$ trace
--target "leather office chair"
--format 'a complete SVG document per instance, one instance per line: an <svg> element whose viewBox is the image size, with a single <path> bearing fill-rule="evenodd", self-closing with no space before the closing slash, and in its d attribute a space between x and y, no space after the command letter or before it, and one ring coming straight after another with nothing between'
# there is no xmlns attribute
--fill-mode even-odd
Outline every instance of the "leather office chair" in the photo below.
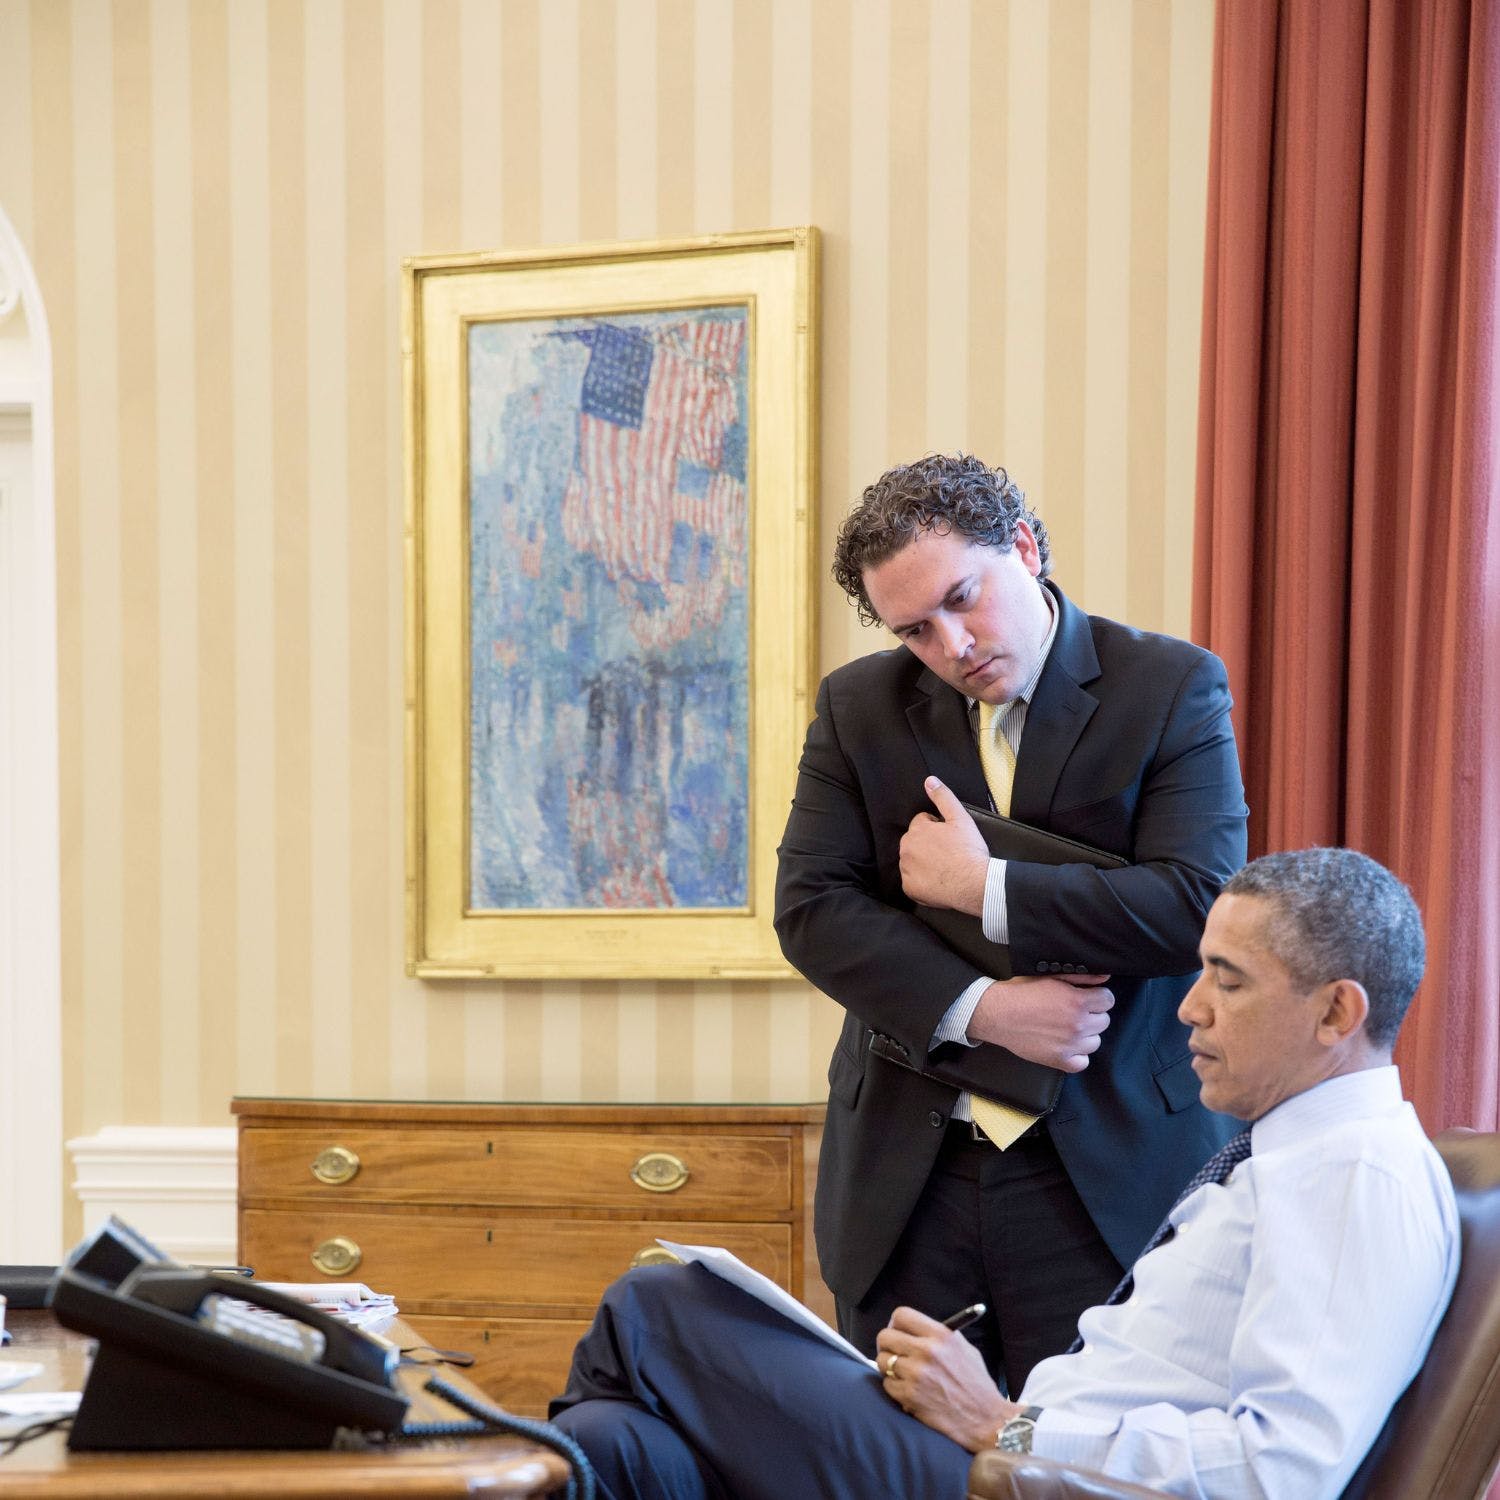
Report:
<svg viewBox="0 0 1500 1500"><path fill-rule="evenodd" d="M1433 1139L1454 1180L1462 1230L1462 1263L1451 1302L1421 1370L1396 1405L1371 1450L1344 1490L1342 1500L1479 1500L1500 1461L1500 1135L1452 1129ZM1037 1457L988 1451L976 1456L969 1478L969 1500L1158 1500L1159 1492Z"/></svg>

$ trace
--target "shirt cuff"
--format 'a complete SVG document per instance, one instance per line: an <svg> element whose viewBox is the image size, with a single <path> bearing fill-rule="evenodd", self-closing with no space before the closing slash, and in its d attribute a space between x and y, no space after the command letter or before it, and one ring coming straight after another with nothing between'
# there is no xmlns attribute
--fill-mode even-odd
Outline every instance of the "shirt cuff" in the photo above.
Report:
<svg viewBox="0 0 1500 1500"><path fill-rule="evenodd" d="M1114 1439L1120 1430L1120 1422L1073 1414L1062 1408L1043 1408L1035 1424L1031 1450L1033 1454L1083 1468L1103 1470Z"/></svg>
<svg viewBox="0 0 1500 1500"><path fill-rule="evenodd" d="M976 1046L980 1043L970 1041L967 1036L967 1028L981 997L993 980L981 976L962 992L942 1018L934 1032L929 1050L944 1042L953 1042L967 1046Z"/></svg>
<svg viewBox="0 0 1500 1500"><path fill-rule="evenodd" d="M992 858L989 862L985 886L982 925L984 936L991 942L1003 945L1008 944L1008 910L1006 901L1005 882L1007 863L1006 859Z"/></svg>

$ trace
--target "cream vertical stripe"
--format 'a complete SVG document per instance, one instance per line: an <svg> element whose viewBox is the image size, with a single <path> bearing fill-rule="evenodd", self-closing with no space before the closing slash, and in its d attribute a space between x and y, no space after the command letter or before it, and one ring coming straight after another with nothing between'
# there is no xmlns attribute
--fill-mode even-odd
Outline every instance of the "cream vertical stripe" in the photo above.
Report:
<svg viewBox="0 0 1500 1500"><path fill-rule="evenodd" d="M595 981L580 985L580 1067L578 1084L579 1098L588 1101L611 1101L619 1098L619 1051L621 1034L619 985Z"/></svg>
<svg viewBox="0 0 1500 1500"><path fill-rule="evenodd" d="M155 272L151 206L154 196L151 135L150 18L147 0L131 0L114 6L113 153L118 386L121 411L116 480L120 510L120 603L124 887L122 909L121 981L126 1011L137 1019L123 1034L124 1106L129 1116L156 1117L161 1109L161 1028L160 757L160 642L157 629L157 603L160 587L157 529L156 375L155 302L161 288Z"/></svg>
<svg viewBox="0 0 1500 1500"><path fill-rule="evenodd" d="M548 0L541 10L540 47L541 100L540 169L541 232L544 243L564 243L578 239L580 231L579 208L580 187L579 86L577 67L579 40L579 0Z"/></svg>
<svg viewBox="0 0 1500 1500"><path fill-rule="evenodd" d="M1209 141L1208 126L1212 84L1213 9L1187 0L1175 0L1171 7L1170 78L1167 347L1167 380L1164 395L1166 463L1165 576L1177 582L1164 602L1160 628L1186 636L1191 627L1191 593L1183 580L1191 579L1193 510L1196 468L1196 437Z"/></svg>
<svg viewBox="0 0 1500 1500"><path fill-rule="evenodd" d="M657 0L658 160L657 164L658 200L657 234L666 238L692 232L697 123L695 113L696 29L694 0Z"/></svg>
<svg viewBox="0 0 1500 1500"><path fill-rule="evenodd" d="M1084 313L1087 342L1083 386L1085 412L1082 491L1083 533L1079 560L1080 599L1089 610L1116 618L1126 617L1130 572L1125 497L1130 436L1127 425L1130 380L1131 200L1131 9L1115 0L1091 0L1088 31L1087 182Z"/></svg>
<svg viewBox="0 0 1500 1500"><path fill-rule="evenodd" d="M29 0L0 0L0 142L7 143L0 153L0 203L20 239L34 251L35 241L32 195L33 149L31 126L32 98L32 62Z"/></svg>
<svg viewBox="0 0 1500 1500"><path fill-rule="evenodd" d="M651 238L657 233L656 222L658 192L657 171L657 12L655 6L642 0L622 14L616 34L616 71L615 84L617 123L615 139L616 233L624 240Z"/></svg>
<svg viewBox="0 0 1500 1500"><path fill-rule="evenodd" d="M851 9L849 45L851 106L858 123L849 136L849 318L847 330L851 380L847 392L849 411L849 468L855 493L848 496L841 510L891 461L887 399L889 363L888 330L890 271L890 128L889 105L891 8L887 0L866 0Z"/></svg>
<svg viewBox="0 0 1500 1500"><path fill-rule="evenodd" d="M196 513L196 545L186 560L197 579L197 619L174 620L173 628L196 634L198 794L195 808L181 807L182 788L173 792L183 818L196 821L200 929L197 964L200 1120L222 1120L222 1104L245 1075L237 1030L240 963L237 839L237 689L235 537L237 532L234 373L235 279L231 235L229 33L224 4L189 4L191 57L185 63L191 95L194 334L193 363L196 468L183 479L193 485Z"/></svg>
<svg viewBox="0 0 1500 1500"><path fill-rule="evenodd" d="M616 150L610 148L617 135L615 7L611 0L581 0L577 33L576 66L578 85L578 236L587 242L616 238Z"/></svg>
<svg viewBox="0 0 1500 1500"><path fill-rule="evenodd" d="M297 0L272 0L268 7L269 158L274 209L270 223L271 336L275 354L275 376L271 390L271 460L274 566L272 581L273 659L275 886L278 943L274 1002L278 1091L301 1096L311 1091L314 1048L311 1008L312 885L310 875L312 805L309 646L311 575L308 505L309 382L308 377L308 283L306 209L306 13Z"/></svg>
<svg viewBox="0 0 1500 1500"><path fill-rule="evenodd" d="M771 11L771 64L769 86L770 175L769 188L770 203L769 220L777 226L807 221L812 192L811 165L813 94L811 8L799 0L773 0Z"/></svg>
<svg viewBox="0 0 1500 1500"><path fill-rule="evenodd" d="M113 11L100 0L75 0L71 13L73 129L79 169L75 174L73 216L77 234L77 366L79 567L76 583L81 608L82 862L81 997L83 1054L81 1086L104 1118L123 1118L126 1082L121 1064L127 1026L123 977L124 801L121 527L119 483L120 425L118 286L113 134L114 126Z"/></svg>
<svg viewBox="0 0 1500 1500"><path fill-rule="evenodd" d="M887 180L888 239L886 452L891 460L906 460L930 448L926 425L928 322L926 213L930 202L925 187L929 174L927 5L924 0L909 0L892 8L887 48L888 149L890 154Z"/></svg>
<svg viewBox="0 0 1500 1500"><path fill-rule="evenodd" d="M461 229L461 188L464 153L460 90L454 84L461 75L460 44L460 12L457 0L426 0L421 9L422 29L419 57L422 82L421 102L423 234L424 248L457 244Z"/></svg>
<svg viewBox="0 0 1500 1500"><path fill-rule="evenodd" d="M732 186L732 224L735 229L752 229L770 223L771 120L769 116L772 88L772 9L761 0L737 0L733 14L733 28L729 49L732 60L732 150L727 178Z"/></svg>
<svg viewBox="0 0 1500 1500"><path fill-rule="evenodd" d="M1168 232L1168 136L1170 85L1170 12L1166 8L1138 6L1134 9L1129 123L1132 165L1128 211L1130 219L1130 269L1126 429L1128 436L1127 486L1123 508L1130 521L1126 613L1128 619L1160 619L1167 590L1164 541L1166 496L1164 395L1168 318L1167 240Z"/></svg>
<svg viewBox="0 0 1500 1500"><path fill-rule="evenodd" d="M515 247L538 244L542 238L540 180L537 164L541 126L541 77L538 8L537 0L514 0L505 7L500 76L502 111L502 175L506 187L502 203L505 245Z"/></svg>
<svg viewBox="0 0 1500 1500"><path fill-rule="evenodd" d="M391 892L401 890L401 802L390 798L392 782L399 788L402 767L400 589L391 590L391 573L399 574L403 520L400 466L391 467L390 443L384 440L389 387L399 385L399 282L396 258L388 252L385 219L384 95L384 16L377 6L364 4L346 8L343 86L346 112L347 332L350 623L352 674L348 689L353 757L351 768L351 987L355 1008L351 1045L354 1094L367 1097L390 1087L392 993L403 981L389 954ZM393 935L402 941L399 917Z"/></svg>
<svg viewBox="0 0 1500 1500"><path fill-rule="evenodd" d="M351 990L352 939L350 684L354 667L350 635L349 537L350 533L347 277L348 273L343 10L326 5L308 10L305 48L306 148L307 380L321 413L308 427L307 507L311 581L308 620L311 805L315 811L310 819L312 1089L318 1096L346 1094L352 1082L352 1039L355 1022Z"/></svg>
<svg viewBox="0 0 1500 1500"><path fill-rule="evenodd" d="M581 1096L584 1000L577 982L557 981L548 985L545 1001L541 1008L541 1068L537 1077L527 1081L526 1095L535 1092L542 1098L577 1099Z"/></svg>
<svg viewBox="0 0 1500 1500"><path fill-rule="evenodd" d="M187 0L154 0L151 11L153 239L158 295L155 300L156 387L155 466L159 584L154 602L160 661L160 714L157 806L161 896L159 918L161 1038L154 1058L142 1062L159 1070L160 1118L173 1123L196 1123L203 1115L199 1019L200 903L198 555L198 427L195 370L197 282L193 225L190 31Z"/></svg>
<svg viewBox="0 0 1500 1500"><path fill-rule="evenodd" d="M657 1099L661 1097L657 1082L656 1035L657 1019L657 985L649 981L625 981L619 986L618 1023L616 1042L616 1084L614 1099L622 1101Z"/></svg>
<svg viewBox="0 0 1500 1500"><path fill-rule="evenodd" d="M819 588L819 660L829 667L868 647L856 645L852 614L826 573L833 539L854 491L855 446L851 429L851 290L850 217L854 206L848 171L852 136L852 65L849 38L852 24L846 0L830 0L812 10L812 74L817 80L812 116L812 219L823 229L820 349L820 389L819 518L820 542L814 562L815 588Z"/></svg>
<svg viewBox="0 0 1500 1500"><path fill-rule="evenodd" d="M1083 577L1083 451L1089 427L1083 388L1086 377L1085 264L1089 230L1088 207L1087 115L1090 68L1087 0L1054 0L1048 10L1046 147L1049 190L1045 239L1048 286L1043 323L1046 348L1042 378L1045 485L1035 487L1052 537L1060 580L1078 594ZM1069 191L1049 191L1052 183L1068 183Z"/></svg>
<svg viewBox="0 0 1500 1500"><path fill-rule="evenodd" d="M83 629L79 593L81 572L78 351L81 308L78 301L75 216L77 141L73 112L72 13L66 6L41 13L35 6L28 13L32 112L25 136L33 146L32 256L47 309L54 359L56 531L58 567L58 613L60 846L78 851L84 838L82 664ZM84 1091L86 1017L83 1006L84 882L78 859L62 858L60 872L62 1032L65 1134L74 1134L87 1109ZM63 1242L76 1238L82 1215L74 1204L66 1209Z"/></svg>
<svg viewBox="0 0 1500 1500"><path fill-rule="evenodd" d="M970 434L969 389L969 352L974 338L970 323L970 141L973 118L967 60L970 54L970 7L965 0L933 0L931 37L927 51L928 84L926 365L925 448L947 452L979 447Z"/></svg>
<svg viewBox="0 0 1500 1500"><path fill-rule="evenodd" d="M891 643L860 628L825 574L837 520L865 482L912 450L966 446L1012 466L1058 533L1062 577L1088 602L1150 627L1187 628L1212 8L1195 0L859 0L504 0L126 0L0 1L0 197L35 253L56 350L65 1031L68 1126L221 1119L229 1094L314 1089L409 1097L818 1098L841 1010L800 982L418 984L401 973L403 897L401 257L414 253L814 222L823 228L821 666Z"/></svg>
<svg viewBox="0 0 1500 1500"><path fill-rule="evenodd" d="M689 987L693 1001L694 1022L692 1064L692 1098L704 1102L732 1097L732 1052L731 1007L727 985L694 984Z"/></svg>
<svg viewBox="0 0 1500 1500"><path fill-rule="evenodd" d="M1048 6L1013 0L1009 7L1010 29L1007 39L1006 121L1005 340L1003 453L999 457L1032 499L1043 500L1048 494L1044 455L1044 384L1046 373L1045 315L1048 299L1056 293L1048 278L1047 241L1048 217Z"/></svg>
<svg viewBox="0 0 1500 1500"><path fill-rule="evenodd" d="M503 29L501 8L490 0L461 0L459 16L459 91L462 128L459 143L461 182L460 246L453 247L474 250L502 245L504 179L500 167L503 134L500 77Z"/></svg>
<svg viewBox="0 0 1500 1500"><path fill-rule="evenodd" d="M239 1064L237 1087L247 1093L274 1093L278 1086L276 1048L278 938L276 894L275 667L272 632L275 555L271 474L273 362L271 323L269 108L267 20L264 4L250 0L228 6L231 254L232 336L234 639L236 818L227 842L237 868L237 1003L235 1014Z"/></svg>
<svg viewBox="0 0 1500 1500"><path fill-rule="evenodd" d="M694 148L694 231L700 233L724 232L732 228L732 85L734 0L697 0L693 36L695 72L693 126Z"/></svg>
<svg viewBox="0 0 1500 1500"><path fill-rule="evenodd" d="M1007 181L1007 110L998 82L1007 78L1008 6L1003 0L972 9L969 48L970 175L965 188L970 222L968 383L969 405L968 442L973 451L992 463L1011 461L1005 450L1003 417L1006 397L1006 250L1009 219Z"/></svg>
<svg viewBox="0 0 1500 1500"><path fill-rule="evenodd" d="M422 220L422 92L420 71L422 14L421 0L385 0L383 48L383 116L385 295L383 301L391 355L384 377L386 474L393 493L386 527L401 515L404 470L402 384L396 351L400 349L398 279L394 271L405 257L424 252ZM386 765L387 834L384 981L393 997L389 1017L389 1091L394 1097L423 1098L428 1095L428 1024L439 1008L429 1004L430 988L402 978L404 947L402 873L405 867L403 807L403 716L400 686L404 646L400 601L404 596L402 547L392 546L386 558L386 659L392 666L387 707L387 744L392 747ZM505 145L509 150L511 134L507 117ZM508 213L513 197L507 191L505 207Z"/></svg>

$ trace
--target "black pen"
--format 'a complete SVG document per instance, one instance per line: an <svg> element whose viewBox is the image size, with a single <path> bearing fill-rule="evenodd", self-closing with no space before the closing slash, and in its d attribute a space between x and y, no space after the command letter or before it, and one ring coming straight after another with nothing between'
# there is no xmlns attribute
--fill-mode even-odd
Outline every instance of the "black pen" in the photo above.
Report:
<svg viewBox="0 0 1500 1500"><path fill-rule="evenodd" d="M981 1302L973 1304L958 1311L943 1320L943 1326L949 1330L958 1331L968 1326L983 1316L987 1310L987 1305Z"/></svg>

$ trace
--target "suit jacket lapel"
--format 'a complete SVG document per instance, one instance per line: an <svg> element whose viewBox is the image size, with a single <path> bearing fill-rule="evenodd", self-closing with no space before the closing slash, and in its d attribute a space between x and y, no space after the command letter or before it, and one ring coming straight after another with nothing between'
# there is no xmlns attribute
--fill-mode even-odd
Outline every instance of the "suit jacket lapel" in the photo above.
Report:
<svg viewBox="0 0 1500 1500"><path fill-rule="evenodd" d="M1031 702L1017 759L1012 794L1011 816L1019 821L1044 827L1063 770L1077 740L1097 708L1099 700L1082 686L1100 676L1100 669L1087 617L1054 586L1047 584L1060 610L1058 631Z"/></svg>
<svg viewBox="0 0 1500 1500"><path fill-rule="evenodd" d="M963 695L925 668L916 681L917 691L907 709L908 720L930 772L941 780L963 801L981 807L989 807L990 799Z"/></svg>

